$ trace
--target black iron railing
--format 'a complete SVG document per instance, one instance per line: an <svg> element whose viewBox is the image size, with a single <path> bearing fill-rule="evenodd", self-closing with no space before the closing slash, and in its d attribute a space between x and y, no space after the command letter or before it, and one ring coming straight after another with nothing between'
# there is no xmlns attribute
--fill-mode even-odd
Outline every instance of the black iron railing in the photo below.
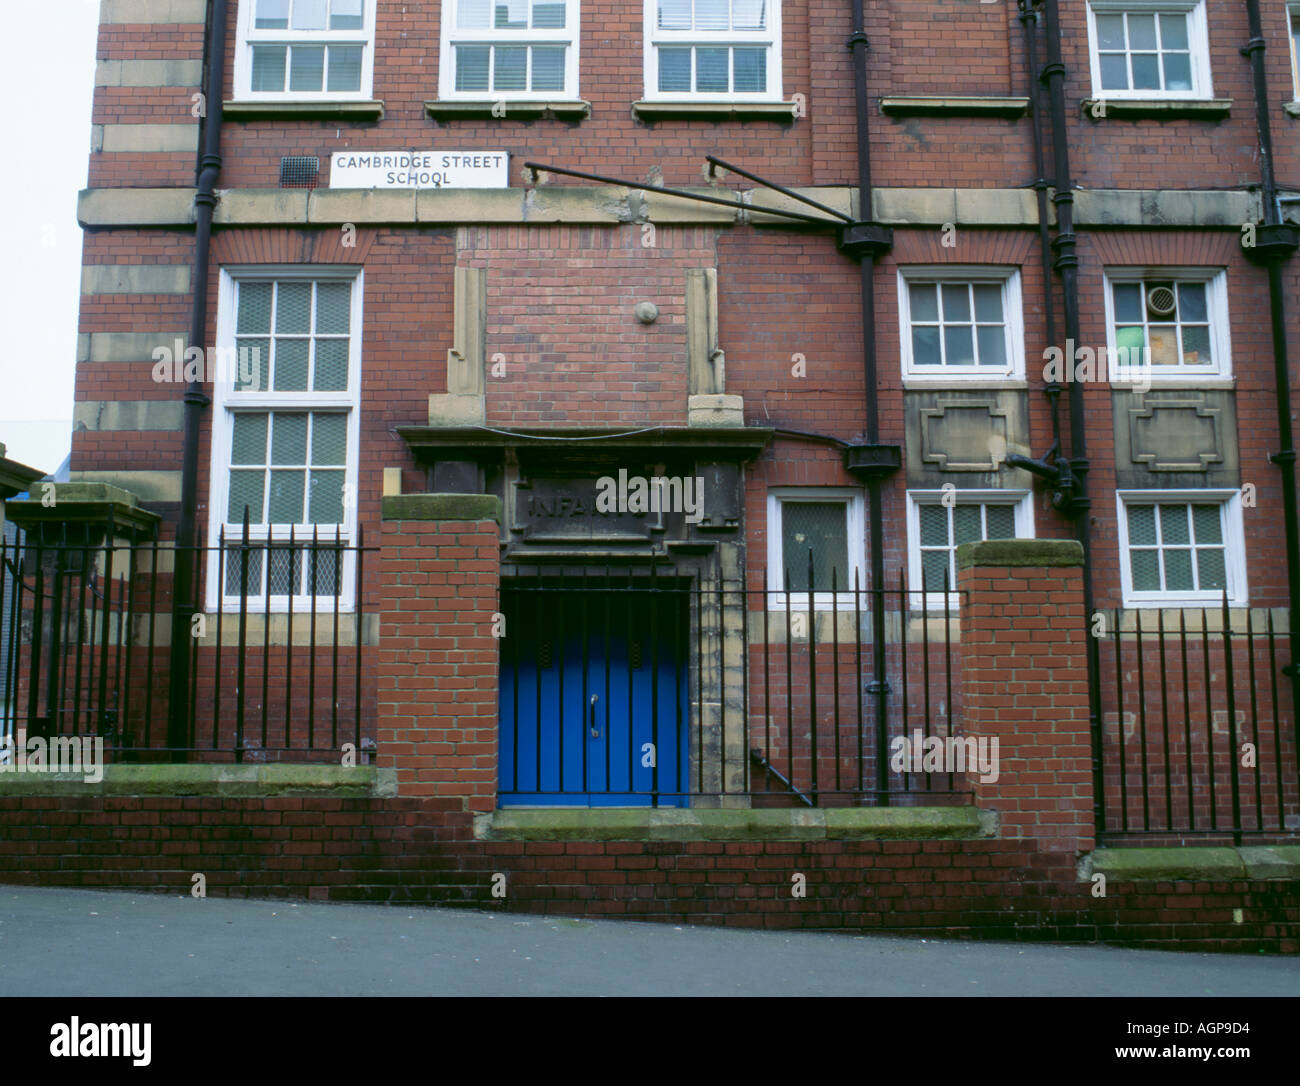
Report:
<svg viewBox="0 0 1300 1086"><path fill-rule="evenodd" d="M675 806L740 797L756 805L830 806L962 801L964 774L898 755L902 737L909 746L956 735L959 697L956 593L910 591L901 575L893 588L842 587L835 577L819 591L775 591L763 581L748 584L703 576L680 578L644 572L518 570L502 582L501 607L499 794L502 805L563 804ZM872 674L872 616L878 596L884 604L885 675Z"/></svg>
<svg viewBox="0 0 1300 1086"><path fill-rule="evenodd" d="M373 750L373 694L366 666L368 627L361 586L368 552L365 545L296 530L255 538L246 528L235 539L220 534L215 544L180 549L164 542L80 541L63 532L57 540L32 536L0 542L0 598L6 610L0 628L0 736L98 736L114 760L161 760L199 756L207 760L260 761L340 760L349 742L359 765ZM186 702L180 709L186 743L168 744L170 633L172 621L187 622L192 639ZM174 610L172 591L175 570L187 562L201 594L195 606Z"/></svg>
<svg viewBox="0 0 1300 1086"><path fill-rule="evenodd" d="M1099 829L1099 838L1152 841L1219 838L1240 843L1244 835L1292 837L1300 830L1300 779L1297 775L1296 719L1284 670L1293 657L1287 621L1270 610L1230 609L1226 595L1219 606L1200 609L1098 612L1101 656L1104 823Z"/></svg>

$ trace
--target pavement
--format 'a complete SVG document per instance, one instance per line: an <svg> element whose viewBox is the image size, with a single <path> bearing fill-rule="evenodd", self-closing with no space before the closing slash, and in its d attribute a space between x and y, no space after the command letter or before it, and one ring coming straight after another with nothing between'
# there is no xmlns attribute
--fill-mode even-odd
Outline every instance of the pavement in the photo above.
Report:
<svg viewBox="0 0 1300 1086"><path fill-rule="evenodd" d="M1082 945L992 943L883 936L728 929L404 906L310 903L0 886L0 996L360 996L581 995L704 996L1294 996L1300 993L1300 957L1167 952Z"/></svg>

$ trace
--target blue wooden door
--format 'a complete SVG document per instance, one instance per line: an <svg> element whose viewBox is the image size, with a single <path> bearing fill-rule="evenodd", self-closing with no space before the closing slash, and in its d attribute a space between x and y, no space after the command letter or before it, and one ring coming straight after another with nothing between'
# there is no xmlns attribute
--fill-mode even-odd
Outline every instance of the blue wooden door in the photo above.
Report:
<svg viewBox="0 0 1300 1086"><path fill-rule="evenodd" d="M499 805L632 806L683 805L687 782L687 643L685 593L675 590L635 590L625 587L590 591L502 588L502 610L507 622L501 649L500 690Z"/></svg>

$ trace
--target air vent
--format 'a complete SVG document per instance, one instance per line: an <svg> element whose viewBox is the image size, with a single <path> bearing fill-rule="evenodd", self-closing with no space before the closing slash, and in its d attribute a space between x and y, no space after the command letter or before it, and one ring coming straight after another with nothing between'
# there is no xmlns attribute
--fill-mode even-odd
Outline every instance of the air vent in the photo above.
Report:
<svg viewBox="0 0 1300 1086"><path fill-rule="evenodd" d="M279 184L281 188L316 188L318 183L320 161L318 157L310 156L286 156L281 158Z"/></svg>
<svg viewBox="0 0 1300 1086"><path fill-rule="evenodd" d="M1174 314L1176 307L1175 295L1171 287L1162 285L1149 288L1147 295L1147 305L1149 313L1154 317L1166 318Z"/></svg>

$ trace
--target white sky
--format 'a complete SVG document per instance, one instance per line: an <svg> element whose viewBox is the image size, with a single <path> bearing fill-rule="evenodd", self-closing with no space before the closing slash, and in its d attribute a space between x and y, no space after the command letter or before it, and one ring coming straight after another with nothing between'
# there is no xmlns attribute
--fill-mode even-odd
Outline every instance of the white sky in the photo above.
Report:
<svg viewBox="0 0 1300 1086"><path fill-rule="evenodd" d="M0 306L5 348L0 354L0 437L9 457L52 473L68 453L72 418L82 236L76 221L77 192L86 186L99 0L56 0L52 3L8 3L4 4L8 48L0 73L0 100L9 103L0 116L0 206L9 207L15 216L2 226L4 259L0 261ZM57 42L57 53L44 47Z"/></svg>

